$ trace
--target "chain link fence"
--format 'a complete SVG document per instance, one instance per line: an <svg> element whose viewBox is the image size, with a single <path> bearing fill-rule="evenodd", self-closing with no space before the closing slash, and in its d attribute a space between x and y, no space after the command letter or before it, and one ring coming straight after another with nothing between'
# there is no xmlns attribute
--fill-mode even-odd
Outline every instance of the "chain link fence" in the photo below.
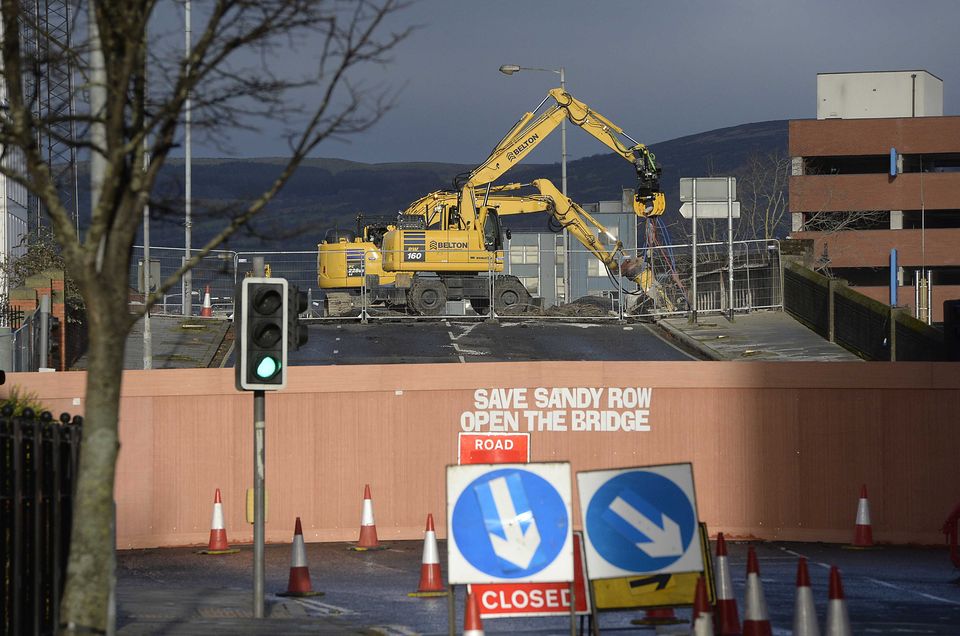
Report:
<svg viewBox="0 0 960 636"><path fill-rule="evenodd" d="M669 245L625 251L624 258L642 262L639 280L647 291L622 273L610 273L588 250L566 250L550 241L548 245L507 245L502 261L486 251L473 254L465 250L431 250L435 261L486 263L487 272L481 272L482 298L449 302L428 318L510 316L542 319L656 317L685 314L693 309L693 253L691 245ZM380 286L384 260L398 264L407 261L407 253L388 254L358 249L347 255L345 268L361 284L349 293L349 302L332 315L327 312L327 294L318 288L318 251L260 252L214 251L202 260L192 273L192 313L200 313L208 287L213 315L232 315L236 283L252 272L254 257L262 257L270 276L285 278L308 294L308 310L302 317L326 320L424 318L406 313L403 303L410 291ZM729 246L728 242L697 244L697 311L701 313L756 310L783 307L779 242L773 239L733 242L733 287L731 295ZM150 247L151 288L175 272L184 260L184 249ZM143 249L135 246L130 275L131 298L143 300ZM182 285L164 295L153 311L159 314L182 315L184 290ZM526 291L516 289L515 277ZM505 300L512 306L505 310Z"/></svg>

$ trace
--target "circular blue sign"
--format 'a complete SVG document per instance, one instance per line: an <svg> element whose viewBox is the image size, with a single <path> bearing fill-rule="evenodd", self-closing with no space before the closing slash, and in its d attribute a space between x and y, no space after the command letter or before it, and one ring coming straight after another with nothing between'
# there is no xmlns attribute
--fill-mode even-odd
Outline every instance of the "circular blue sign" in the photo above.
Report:
<svg viewBox="0 0 960 636"><path fill-rule="evenodd" d="M462 492L456 502L452 514L451 533L461 554L476 569L497 579L518 579L536 574L554 562L565 545L569 531L569 520L567 508L560 494L546 479L530 471L515 469L499 469L484 474L471 482Z"/></svg>
<svg viewBox="0 0 960 636"><path fill-rule="evenodd" d="M611 564L624 570L641 573L658 571L669 566L683 556L696 534L697 524L693 504L685 492L673 481L659 474L645 471L633 471L615 476L601 486L590 499L585 520L590 541L598 554Z"/></svg>

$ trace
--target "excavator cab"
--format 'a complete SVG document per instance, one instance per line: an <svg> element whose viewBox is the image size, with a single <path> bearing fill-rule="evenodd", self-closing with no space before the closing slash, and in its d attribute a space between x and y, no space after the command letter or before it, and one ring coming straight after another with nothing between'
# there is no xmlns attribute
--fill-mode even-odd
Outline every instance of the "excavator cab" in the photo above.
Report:
<svg viewBox="0 0 960 636"><path fill-rule="evenodd" d="M503 233L501 223L496 208L487 208L483 226L483 234L484 246L487 251L494 252L499 251L503 249Z"/></svg>

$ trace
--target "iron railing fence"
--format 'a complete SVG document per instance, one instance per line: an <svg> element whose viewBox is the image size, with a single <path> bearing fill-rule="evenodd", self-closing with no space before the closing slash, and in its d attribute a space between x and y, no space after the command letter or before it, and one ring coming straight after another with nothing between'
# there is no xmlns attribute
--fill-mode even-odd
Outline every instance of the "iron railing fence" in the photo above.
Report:
<svg viewBox="0 0 960 636"><path fill-rule="evenodd" d="M48 411L38 415L28 408L18 417L9 404L0 409L0 540L3 574L0 578L0 636L19 636L23 634L55 634L58 628L60 600L66 573L83 418L63 413L57 422Z"/></svg>
<svg viewBox="0 0 960 636"><path fill-rule="evenodd" d="M485 300L450 302L437 317L488 317L496 313L518 318L534 316L540 319L567 319L587 316L600 319L640 316L653 317L688 313L692 307L692 249L690 245L671 245L627 251L623 257L641 259L648 273L642 279L649 292L641 292L638 285L621 274L611 274L601 265L577 273L583 296L565 303L563 280L569 269L566 261L584 263L593 258L585 249L566 250L537 247L534 252L524 253L523 262L500 263L504 272L518 276L535 298L559 298L558 307L536 302L530 311L496 312L498 294L503 294L508 284L497 277L497 262L487 250L472 254L467 250L432 250L433 257L452 262L468 260L486 264L487 293ZM318 288L317 251L279 252L239 252L222 250L210 254L193 270L193 313L199 313L209 285L213 315L231 315L236 282L252 270L254 257L262 257L272 276L283 277L309 294L309 308L303 317L332 320L355 319L417 319L371 293L375 284L382 282L371 273L382 270L376 260L391 256L383 252L361 254L353 272L362 272L361 284L352 295L350 307L334 316L325 314L324 292ZM733 242L733 310L738 311L782 307L782 295L779 242L773 239ZM703 243L697 246L697 309L704 313L728 311L730 307L728 243ZM179 267L185 251L178 248L151 247L151 260L163 280ZM155 314L182 314L182 289L166 295L154 310ZM143 289L137 283L142 265L142 248L136 247L130 277L132 289ZM397 261L404 262L404 252L393 255Z"/></svg>

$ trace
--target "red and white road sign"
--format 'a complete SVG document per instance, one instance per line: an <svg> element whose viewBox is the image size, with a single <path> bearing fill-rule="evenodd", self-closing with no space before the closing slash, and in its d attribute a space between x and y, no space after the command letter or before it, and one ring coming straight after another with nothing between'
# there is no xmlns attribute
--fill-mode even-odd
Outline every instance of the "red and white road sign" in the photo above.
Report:
<svg viewBox="0 0 960 636"><path fill-rule="evenodd" d="M568 615L570 611L570 583L556 582L552 583L519 583L471 584L471 590L479 599L481 616L486 618L503 617ZM530 461L529 433L488 434L460 432L459 438L458 463L462 465L474 464L521 463ZM575 608L577 614L589 614L590 610L581 532L575 532L573 537L574 545L574 582Z"/></svg>
<svg viewBox="0 0 960 636"><path fill-rule="evenodd" d="M489 434L460 432L459 436L458 451L458 464L462 465L475 464L523 463L530 461L529 433Z"/></svg>
<svg viewBox="0 0 960 636"><path fill-rule="evenodd" d="M519 584L499 583L497 584L474 584L470 586L472 592L479 600L481 617L486 618L526 617L570 615L570 588L568 583L525 583ZM588 595L582 537L580 532L574 532L574 586L576 615L590 614L590 605Z"/></svg>

